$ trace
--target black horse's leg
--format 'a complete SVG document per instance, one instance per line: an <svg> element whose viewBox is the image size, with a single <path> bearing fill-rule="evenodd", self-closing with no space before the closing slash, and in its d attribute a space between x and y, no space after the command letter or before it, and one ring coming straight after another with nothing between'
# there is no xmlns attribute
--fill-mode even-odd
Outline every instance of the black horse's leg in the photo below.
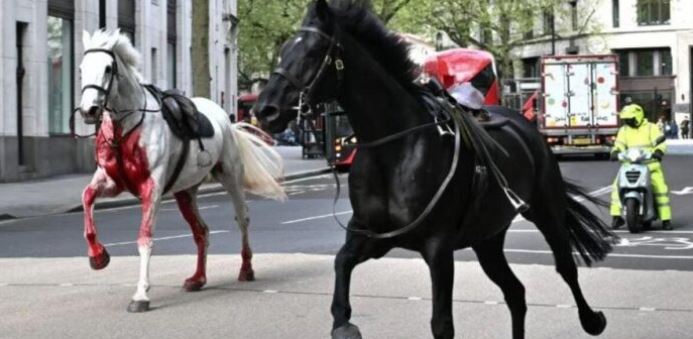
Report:
<svg viewBox="0 0 693 339"><path fill-rule="evenodd" d="M550 211L542 211L543 215L534 211L530 210L528 214L524 214L524 216L535 223L537 227L542 233L553 252L556 266L556 271L560 274L571 290L578 309L581 325L586 332L592 335L597 335L603 332L606 326L606 318L602 312L596 312L591 309L584 297L578 281L578 272L576 264L572 255L572 248L566 231L561 228L566 219L561 216L550 217ZM541 206L536 203L533 206Z"/></svg>
<svg viewBox="0 0 693 339"><path fill-rule="evenodd" d="M422 254L429 267L432 283L432 309L431 328L435 339L446 339L454 337L454 327L452 309L452 298L454 278L454 260L453 256L454 250L444 242L437 239L433 239L427 244Z"/></svg>
<svg viewBox="0 0 693 339"><path fill-rule="evenodd" d="M503 247L506 233L505 231L473 247L476 253L482 268L488 277L502 290L506 302L511 314L513 339L519 339L524 338L524 333L525 317L527 310L525 298L525 289L523 285L517 278L509 267L507 260L503 252Z"/></svg>
<svg viewBox="0 0 693 339"><path fill-rule="evenodd" d="M595 335L601 334L606 326L606 319L602 312L595 312L588 304L584 297L578 281L578 272L576 264L572 255L572 249L567 239L560 241L556 244L549 243L554 253L556 264L556 269L570 288L574 297L577 306L582 327L588 334Z"/></svg>
<svg viewBox="0 0 693 339"><path fill-rule="evenodd" d="M361 337L358 327L350 323L351 313L351 308L349 300L349 295L351 274L355 266L367 259L367 257L361 253L367 240L362 236L356 236L348 232L346 241L338 253L335 259L335 287L331 309L334 321L332 335L332 339L357 339Z"/></svg>

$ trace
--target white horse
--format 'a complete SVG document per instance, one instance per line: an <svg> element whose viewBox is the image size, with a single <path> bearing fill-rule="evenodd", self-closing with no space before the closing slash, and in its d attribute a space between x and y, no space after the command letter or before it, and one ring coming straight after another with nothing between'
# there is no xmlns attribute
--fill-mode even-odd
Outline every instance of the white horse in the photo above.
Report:
<svg viewBox="0 0 693 339"><path fill-rule="evenodd" d="M202 140L204 152L196 142L190 142L189 150L177 177L174 173L183 152L183 141L173 135L161 114L158 99L143 87L141 75L137 71L140 56L127 37L116 32L96 31L93 36L84 31L83 40L85 54L80 66L82 89L81 103L78 109L86 123L101 123L96 138L96 158L98 166L89 185L84 189L82 197L84 211L85 235L91 267L96 270L106 268L110 259L106 250L97 238L93 215L93 205L96 197L113 197L126 190L140 199L142 206L142 218L137 242L140 259L140 275L136 291L127 310L131 312L141 312L149 309L149 263L153 245L152 237L154 230L156 213L160 205L165 187L169 186L185 219L190 226L198 252L197 267L193 276L185 280L184 288L189 291L199 290L206 282L206 258L208 243L208 227L200 216L196 202L197 188L209 173L222 184L231 197L235 210L236 219L242 234L242 263L238 279L242 281L254 280L248 236L249 217L243 189L270 198L281 200L286 196L278 181L284 170L281 157L257 137L243 130L241 125L231 123L223 108L205 98L192 98L198 110L208 118L213 126L215 136Z"/></svg>

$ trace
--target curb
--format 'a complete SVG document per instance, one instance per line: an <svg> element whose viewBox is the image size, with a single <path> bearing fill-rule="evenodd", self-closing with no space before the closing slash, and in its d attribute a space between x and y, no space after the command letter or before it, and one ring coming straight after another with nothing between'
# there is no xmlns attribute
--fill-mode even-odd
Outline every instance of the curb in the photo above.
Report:
<svg viewBox="0 0 693 339"><path fill-rule="evenodd" d="M140 203L139 199L133 197L131 198L127 198L109 201L98 202L94 204L94 210L122 207L136 205ZM332 169L328 168L323 168L321 169L311 170L293 173L288 175L283 178L283 182L315 176L323 174L330 173ZM210 184L204 185L199 189L198 194L209 194L223 192L224 190L222 186L218 183L212 183ZM68 209L62 213L68 213L83 212L83 208L81 204ZM167 194L162 200L165 201L173 199L171 194Z"/></svg>

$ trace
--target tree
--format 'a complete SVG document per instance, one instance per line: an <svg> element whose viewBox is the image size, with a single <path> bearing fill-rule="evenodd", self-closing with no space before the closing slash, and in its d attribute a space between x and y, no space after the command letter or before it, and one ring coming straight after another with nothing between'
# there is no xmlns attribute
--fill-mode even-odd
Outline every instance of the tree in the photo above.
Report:
<svg viewBox="0 0 693 339"><path fill-rule="evenodd" d="M192 83L193 85L193 96L206 97L210 97L210 79L211 79L209 67L209 0L193 0L192 17L192 41L191 45L192 51L191 60L193 71Z"/></svg>
<svg viewBox="0 0 693 339"><path fill-rule="evenodd" d="M285 41L291 37L299 27L306 10L311 0L286 0L282 1L270 0L242 0L238 2L239 24L239 87L248 89L256 82L266 81L271 71L275 68L281 48Z"/></svg>

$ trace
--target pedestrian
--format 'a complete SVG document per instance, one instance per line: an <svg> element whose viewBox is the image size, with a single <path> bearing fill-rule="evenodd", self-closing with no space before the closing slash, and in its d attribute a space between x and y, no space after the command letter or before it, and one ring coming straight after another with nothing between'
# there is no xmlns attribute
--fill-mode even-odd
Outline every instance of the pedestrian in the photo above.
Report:
<svg viewBox="0 0 693 339"><path fill-rule="evenodd" d="M664 115L660 115L656 123L656 126L662 134L665 134L665 119Z"/></svg>
<svg viewBox="0 0 693 339"><path fill-rule="evenodd" d="M687 116L681 121L680 125L681 137L684 139L689 139L689 131L690 121L688 117Z"/></svg>

